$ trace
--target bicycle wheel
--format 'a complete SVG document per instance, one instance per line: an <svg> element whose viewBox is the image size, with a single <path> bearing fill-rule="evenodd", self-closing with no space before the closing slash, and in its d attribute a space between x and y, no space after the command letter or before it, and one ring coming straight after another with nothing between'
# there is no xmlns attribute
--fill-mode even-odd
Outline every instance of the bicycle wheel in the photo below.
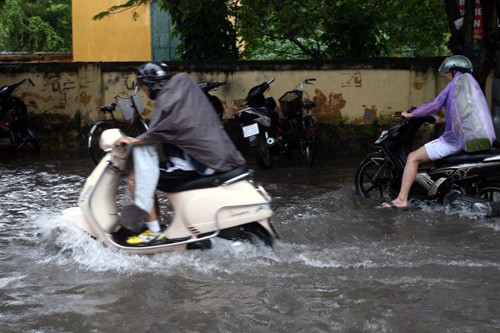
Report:
<svg viewBox="0 0 500 333"><path fill-rule="evenodd" d="M133 120L125 131L126 136L135 137L147 131L148 127L144 121L143 119L135 119L137 120Z"/></svg>
<svg viewBox="0 0 500 333"><path fill-rule="evenodd" d="M88 147L90 155L95 164L98 164L103 157L107 154L100 148L99 144L102 133L106 130L113 128L110 124L103 122L95 125L91 130L89 134L88 143Z"/></svg>
<svg viewBox="0 0 500 333"><path fill-rule="evenodd" d="M313 165L315 157L316 151L316 142L315 133L312 128L311 119L309 118L310 119L306 119L306 126L304 136L304 148L303 146L304 160L306 164L306 165L311 166Z"/></svg>
<svg viewBox="0 0 500 333"><path fill-rule="evenodd" d="M305 145L305 149L304 154L305 162L307 166L312 166L314 162L315 154L315 150L314 143L312 142L306 142Z"/></svg>

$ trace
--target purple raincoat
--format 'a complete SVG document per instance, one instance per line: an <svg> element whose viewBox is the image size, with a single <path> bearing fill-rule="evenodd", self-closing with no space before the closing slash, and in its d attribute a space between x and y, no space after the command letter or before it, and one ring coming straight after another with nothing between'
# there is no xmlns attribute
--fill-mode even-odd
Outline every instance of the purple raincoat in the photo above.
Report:
<svg viewBox="0 0 500 333"><path fill-rule="evenodd" d="M493 142L496 138L491 115L488 106L487 102L482 91L477 82L471 74L457 72L452 80L440 93L433 102L421 105L411 113L417 117L422 117L434 115L443 107L445 107L445 119L446 123L444 133L438 138L458 149L462 149L469 152L490 149Z"/></svg>

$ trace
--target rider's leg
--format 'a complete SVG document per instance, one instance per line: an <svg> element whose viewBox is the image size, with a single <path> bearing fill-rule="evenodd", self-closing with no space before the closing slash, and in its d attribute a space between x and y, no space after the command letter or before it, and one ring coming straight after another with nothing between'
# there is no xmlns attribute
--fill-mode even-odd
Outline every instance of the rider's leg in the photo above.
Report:
<svg viewBox="0 0 500 333"><path fill-rule="evenodd" d="M159 222L158 217L158 213L157 213L159 208L157 205L157 201L155 200L149 216L145 218L144 223L149 230L154 233L157 233L161 231L160 223ZM130 172L130 173L127 178L127 183L129 192L132 199L133 200L134 199L135 191L135 177L134 172Z"/></svg>
<svg viewBox="0 0 500 333"><path fill-rule="evenodd" d="M414 181L420 164L424 162L431 161L424 145L408 155L402 178L402 183L398 197L391 202L398 207L403 208L408 206L408 198L409 192ZM386 203L382 203L384 207L390 207L390 205Z"/></svg>

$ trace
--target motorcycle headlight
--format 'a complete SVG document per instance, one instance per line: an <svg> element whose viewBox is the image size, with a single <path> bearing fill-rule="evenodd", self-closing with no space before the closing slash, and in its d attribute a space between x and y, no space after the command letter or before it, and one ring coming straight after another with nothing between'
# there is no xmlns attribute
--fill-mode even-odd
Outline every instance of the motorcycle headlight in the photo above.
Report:
<svg viewBox="0 0 500 333"><path fill-rule="evenodd" d="M384 140L387 136L388 134L388 130L383 130L378 138L375 143L379 143Z"/></svg>

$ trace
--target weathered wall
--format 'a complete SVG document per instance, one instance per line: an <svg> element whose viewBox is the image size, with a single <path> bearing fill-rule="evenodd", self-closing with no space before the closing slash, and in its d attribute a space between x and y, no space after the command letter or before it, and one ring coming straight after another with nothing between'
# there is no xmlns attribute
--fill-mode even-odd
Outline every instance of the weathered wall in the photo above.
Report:
<svg viewBox="0 0 500 333"><path fill-rule="evenodd" d="M316 114L323 131L321 135L325 145L343 149L350 140L350 148L360 147L378 133L378 125L386 123L395 111L402 111L425 102L431 101L444 86L444 81L435 71L442 59L408 59L389 58L363 61L347 61L334 63L288 62L240 62L232 64L192 64L176 62L170 64L171 70L188 72L194 81L208 80L227 81L228 85L213 93L220 97L225 106L225 118L229 119L241 108L241 103L250 88L273 77L277 78L267 94L277 100L288 90L292 89L303 79L313 77L317 79L314 86L310 85L305 87L307 93L317 103ZM73 63L0 63L0 87L29 77L35 84L34 88L25 84L15 93L25 101L41 140L42 146L55 147L79 147L85 142L86 132L93 122L102 118L98 108L114 101L114 95L130 93L135 79L134 71L141 64L133 62L121 63L96 63L77 62ZM146 118L150 118L154 108L153 102L142 96ZM491 82L486 91L491 92ZM346 143L339 146L339 142Z"/></svg>

